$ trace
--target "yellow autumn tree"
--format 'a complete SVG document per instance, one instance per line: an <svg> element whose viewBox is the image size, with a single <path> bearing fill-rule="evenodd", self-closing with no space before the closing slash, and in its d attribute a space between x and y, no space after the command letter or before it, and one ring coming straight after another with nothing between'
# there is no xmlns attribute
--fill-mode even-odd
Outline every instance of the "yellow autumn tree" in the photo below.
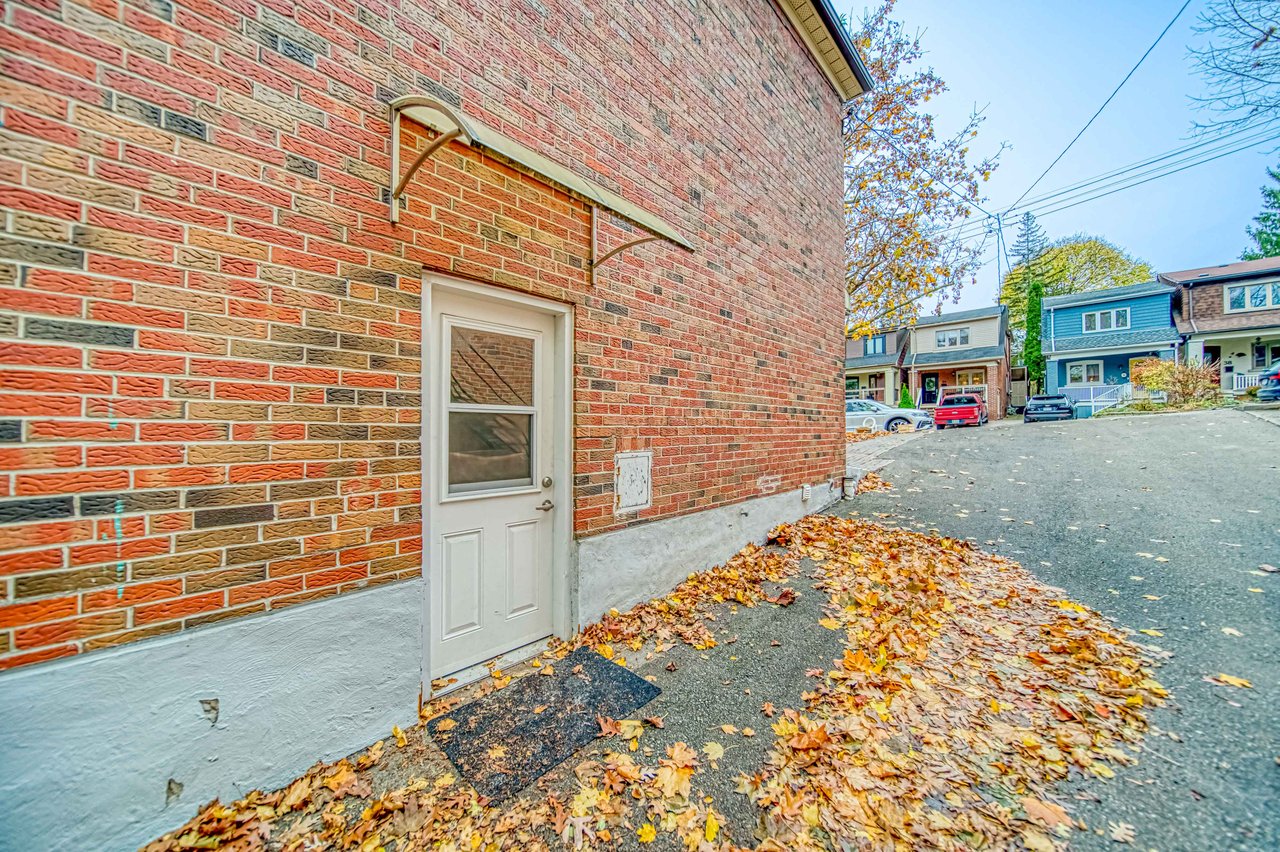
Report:
<svg viewBox="0 0 1280 852"><path fill-rule="evenodd" d="M970 163L971 147L982 120L975 112L956 134L940 138L926 104L946 89L944 82L929 67L917 67L924 54L919 35L908 34L901 22L892 18L895 0L886 0L862 21L854 39L876 84L874 89L850 105L844 125L845 150L846 274L848 297L847 329L857 337L878 326L908 322L918 314L920 299L954 297L979 266L980 243L964 238L956 226L981 214L974 208L983 202L980 188L995 167L999 153Z"/></svg>

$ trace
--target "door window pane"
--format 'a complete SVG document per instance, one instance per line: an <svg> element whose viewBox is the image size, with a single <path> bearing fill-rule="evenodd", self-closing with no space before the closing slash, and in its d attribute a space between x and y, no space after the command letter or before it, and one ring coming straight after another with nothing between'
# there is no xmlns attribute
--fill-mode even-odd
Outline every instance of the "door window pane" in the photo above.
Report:
<svg viewBox="0 0 1280 852"><path fill-rule="evenodd" d="M453 325L450 337L450 401L456 403L492 405L533 406L534 339Z"/></svg>
<svg viewBox="0 0 1280 852"><path fill-rule="evenodd" d="M531 468L531 440L533 415L484 412L450 412L448 416L448 486L451 494L490 489L529 486L533 482Z"/></svg>

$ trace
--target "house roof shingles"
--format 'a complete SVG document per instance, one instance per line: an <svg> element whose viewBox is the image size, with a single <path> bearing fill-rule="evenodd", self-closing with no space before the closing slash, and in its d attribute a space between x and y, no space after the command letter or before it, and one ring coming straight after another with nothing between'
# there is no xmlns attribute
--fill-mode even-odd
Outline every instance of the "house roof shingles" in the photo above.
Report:
<svg viewBox="0 0 1280 852"><path fill-rule="evenodd" d="M996 346L978 347L960 350L947 350L932 352L917 353L914 357L913 365L917 367L925 365L968 362L973 361L996 360L1004 357L1005 349L1001 344Z"/></svg>
<svg viewBox="0 0 1280 852"><path fill-rule="evenodd" d="M898 350L870 356L847 357L845 361L846 369L868 368L882 366L890 366L897 363L899 355Z"/></svg>
<svg viewBox="0 0 1280 852"><path fill-rule="evenodd" d="M1271 273L1280 273L1280 257L1271 257L1257 260L1245 261L1193 269L1163 273L1158 276L1160 280L1179 285L1216 281L1232 278L1253 276Z"/></svg>
<svg viewBox="0 0 1280 852"><path fill-rule="evenodd" d="M998 316L1005 314L1007 309L1002 304L986 307L933 316L918 318L915 324L917 327L946 324L974 319Z"/></svg>
<svg viewBox="0 0 1280 852"><path fill-rule="evenodd" d="M1148 295L1161 294L1172 294L1173 288L1169 285L1156 280L1123 286L1043 298L1044 308L1058 308Z"/></svg>
<svg viewBox="0 0 1280 852"><path fill-rule="evenodd" d="M1046 340L1050 345L1049 352L1057 353L1062 352L1117 348L1134 345L1165 343L1176 341L1179 336L1177 330L1172 327L1141 329L1124 332L1101 333Z"/></svg>

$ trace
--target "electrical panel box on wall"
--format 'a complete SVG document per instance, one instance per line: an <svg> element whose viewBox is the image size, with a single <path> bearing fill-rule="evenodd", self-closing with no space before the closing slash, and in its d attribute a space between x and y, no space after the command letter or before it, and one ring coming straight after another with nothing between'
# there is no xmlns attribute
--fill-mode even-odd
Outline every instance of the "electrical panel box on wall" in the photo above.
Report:
<svg viewBox="0 0 1280 852"><path fill-rule="evenodd" d="M651 475L652 451L619 453L615 455L615 477L614 488L616 513L634 512L650 507L652 503Z"/></svg>

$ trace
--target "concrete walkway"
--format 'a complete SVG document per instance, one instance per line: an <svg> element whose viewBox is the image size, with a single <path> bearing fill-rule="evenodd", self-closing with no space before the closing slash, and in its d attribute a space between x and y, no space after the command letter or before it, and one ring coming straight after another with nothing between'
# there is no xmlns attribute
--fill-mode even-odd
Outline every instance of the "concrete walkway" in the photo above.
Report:
<svg viewBox="0 0 1280 852"><path fill-rule="evenodd" d="M846 444L846 477L856 479L868 472L877 471L892 461L886 454L914 440L933 435L931 431L890 433L874 439Z"/></svg>

